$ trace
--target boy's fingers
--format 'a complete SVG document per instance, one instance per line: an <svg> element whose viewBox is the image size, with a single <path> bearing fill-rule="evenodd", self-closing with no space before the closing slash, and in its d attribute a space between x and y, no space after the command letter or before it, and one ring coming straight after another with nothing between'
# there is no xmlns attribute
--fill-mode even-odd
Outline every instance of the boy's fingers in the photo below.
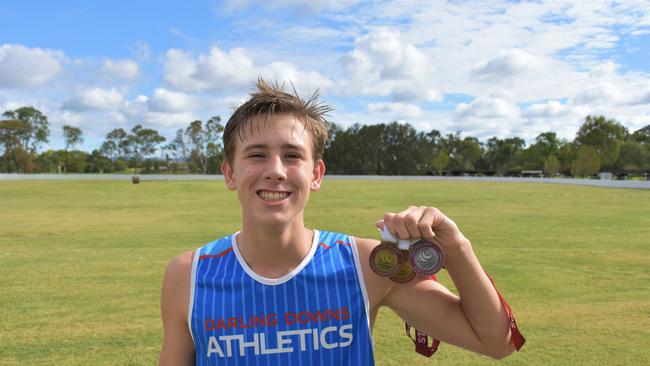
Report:
<svg viewBox="0 0 650 366"><path fill-rule="evenodd" d="M437 210L433 208L429 207L423 211L423 215L418 224L418 228L423 237L429 239L434 237L435 233L433 230L432 226L435 220Z"/></svg>
<svg viewBox="0 0 650 366"><path fill-rule="evenodd" d="M422 206L414 209L407 213L403 218L403 222L409 234L409 238L419 238L423 236L423 234L420 229L419 226L422 221L424 212L426 207Z"/></svg>
<svg viewBox="0 0 650 366"><path fill-rule="evenodd" d="M401 239L408 239L412 237L407 226L407 222L414 219L410 216L413 212L418 210L419 207L411 206L403 211L393 216L391 223L392 223L392 230L395 231L397 237ZM414 215L418 215L416 211ZM391 229L391 227L388 228Z"/></svg>

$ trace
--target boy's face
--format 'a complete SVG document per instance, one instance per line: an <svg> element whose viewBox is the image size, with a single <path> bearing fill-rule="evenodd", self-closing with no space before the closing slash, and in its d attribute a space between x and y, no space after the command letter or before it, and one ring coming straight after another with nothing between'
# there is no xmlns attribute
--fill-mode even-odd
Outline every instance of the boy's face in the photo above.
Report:
<svg viewBox="0 0 650 366"><path fill-rule="evenodd" d="M311 191L319 190L325 169L322 159L314 162L312 139L302 123L290 114L281 114L268 117L260 116L253 119L250 128L246 128L246 139L237 141L231 165L225 160L221 168L228 189L236 190L241 204L245 223L256 225L282 225L292 223L294 218L299 218L302 225L302 215Z"/></svg>

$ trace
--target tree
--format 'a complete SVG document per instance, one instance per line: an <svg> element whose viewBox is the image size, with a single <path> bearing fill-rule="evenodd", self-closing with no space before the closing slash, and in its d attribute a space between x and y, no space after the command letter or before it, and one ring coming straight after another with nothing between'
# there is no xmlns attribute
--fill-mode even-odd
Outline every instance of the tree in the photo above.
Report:
<svg viewBox="0 0 650 366"><path fill-rule="evenodd" d="M648 125L636 131L631 135L632 139L642 144L649 145L650 145L650 125Z"/></svg>
<svg viewBox="0 0 650 366"><path fill-rule="evenodd" d="M86 167L86 171L92 173L109 173L113 171L113 161L106 156L102 154L100 150L95 149L91 153L87 158Z"/></svg>
<svg viewBox="0 0 650 366"><path fill-rule="evenodd" d="M38 110L30 106L28 107L22 107L12 111L4 111L3 116L11 120L21 121L25 124L25 129L20 135L20 146L25 150L35 155L41 145L48 142L49 132L49 125L47 117Z"/></svg>
<svg viewBox="0 0 650 366"><path fill-rule="evenodd" d="M68 160L68 173L82 173L86 172L87 164L90 154L84 151L75 150L67 152ZM60 150L60 152L65 153L65 152Z"/></svg>
<svg viewBox="0 0 650 366"><path fill-rule="evenodd" d="M640 167L643 169L650 169L650 125L648 125L634 132L631 137L633 141L639 142L643 149L642 155L644 156L643 162Z"/></svg>
<svg viewBox="0 0 650 366"><path fill-rule="evenodd" d="M106 139L100 148L100 152L114 160L114 161L120 158L125 158L128 154L129 149L128 145L129 143L128 134L123 128L119 128L113 130L106 135Z"/></svg>
<svg viewBox="0 0 650 366"><path fill-rule="evenodd" d="M540 134L536 138L535 143L531 145L526 149L522 151L521 158L519 162L524 170L537 170L542 169L546 170L544 167L549 156L553 155L557 157L559 154L559 148L563 142L558 139L555 132L545 132Z"/></svg>
<svg viewBox="0 0 650 366"><path fill-rule="evenodd" d="M364 125L354 124L345 130L341 130L336 133L336 138L330 143L328 148L324 151L324 159L328 165L328 169L334 174L356 174L363 175L374 174L378 175L381 174L381 166L382 142L381 138L382 132L386 125L382 124L376 125Z"/></svg>
<svg viewBox="0 0 650 366"><path fill-rule="evenodd" d="M167 166L173 171L177 171L177 165L181 162L184 164L189 161L190 157L189 150L185 141L184 131L182 128L177 130L175 138L168 144L163 147L164 152L165 150L165 155ZM172 154L173 160L169 158L169 154Z"/></svg>
<svg viewBox="0 0 650 366"><path fill-rule="evenodd" d="M38 157L38 163L40 167L41 172L50 173L61 173L63 169L63 157L61 154L61 150L51 150L51 149L41 153Z"/></svg>
<svg viewBox="0 0 650 366"><path fill-rule="evenodd" d="M621 146L620 151L617 161L616 165L618 170L627 170L625 171L633 170L637 170L642 169L645 165L646 157L647 153L640 142L633 140L624 142Z"/></svg>
<svg viewBox="0 0 650 366"><path fill-rule="evenodd" d="M571 142L566 142L561 144L558 153L557 157L561 164L561 168L560 171L564 174L571 174L571 167L576 155L577 149L575 144Z"/></svg>
<svg viewBox="0 0 650 366"><path fill-rule="evenodd" d="M448 165L450 169L454 171L458 171L463 170L463 166L461 154L461 148L462 142L459 131L454 134L448 134L444 137L440 137L438 141L437 152L438 154L442 150L444 150L449 160Z"/></svg>
<svg viewBox="0 0 650 366"><path fill-rule="evenodd" d="M464 171L475 171L477 168L477 164L484 155L484 150L481 144L477 138L473 137L465 137L462 142L460 146L459 153L459 160L461 163Z"/></svg>
<svg viewBox="0 0 650 366"><path fill-rule="evenodd" d="M548 157L544 159L543 169L546 175L552 177L553 177L557 175L561 168L561 164L559 160L554 156L556 155L549 155Z"/></svg>
<svg viewBox="0 0 650 366"><path fill-rule="evenodd" d="M127 138L128 143L127 146L128 155L132 162L135 169L137 175L139 164L142 160L142 159L155 153L159 144L165 141L165 137L161 136L156 130L143 128L139 123L131 131Z"/></svg>
<svg viewBox="0 0 650 366"><path fill-rule="evenodd" d="M442 175L443 170L449 165L449 161L450 161L449 155L445 149L440 149L433 159L432 164L433 167L438 174L438 175Z"/></svg>
<svg viewBox="0 0 650 366"><path fill-rule="evenodd" d="M617 121L612 119L607 119L603 116L587 116L583 124L578 131L576 138L576 143L579 147L583 145L588 145L595 148L602 164L603 168L608 170L613 169L619 154L621 145L628 135L627 129Z"/></svg>
<svg viewBox="0 0 650 366"><path fill-rule="evenodd" d="M420 161L420 144L418 132L409 123L399 123L394 121L384 127L380 136L381 142L381 152L379 160L380 167L383 174L396 175L407 175L424 174L429 166L428 161Z"/></svg>
<svg viewBox="0 0 650 366"><path fill-rule="evenodd" d="M206 174L208 169L208 161L211 156L217 156L223 152L219 142L224 128L221 124L221 118L217 116L210 118L204 125L201 120L192 121L185 131L188 143L183 144L190 146L190 160L196 171Z"/></svg>
<svg viewBox="0 0 650 366"><path fill-rule="evenodd" d="M21 142L29 130L29 126L25 121L17 120L5 120L0 122L0 143L2 143L3 151L3 155L5 162L5 168L7 173L14 171L19 173L25 172L26 168L20 165L19 157L26 152ZM13 164L13 170L11 168Z"/></svg>
<svg viewBox="0 0 650 366"><path fill-rule="evenodd" d="M525 141L522 139L517 137L504 139L503 140L493 137L487 140L486 158L490 168L501 175L507 172L514 170L516 163L516 159L523 149L525 145Z"/></svg>
<svg viewBox="0 0 650 366"><path fill-rule="evenodd" d="M63 132L65 144L64 155L64 173L68 173L68 153L69 149L75 145L79 144L83 142L82 131L78 128L66 125L63 125Z"/></svg>
<svg viewBox="0 0 650 366"><path fill-rule="evenodd" d="M582 145L578 150L576 157L572 164L571 171L572 175L576 177L587 177L591 176L595 174L599 171L601 164L600 158L598 155L597 151L594 147L587 145Z"/></svg>

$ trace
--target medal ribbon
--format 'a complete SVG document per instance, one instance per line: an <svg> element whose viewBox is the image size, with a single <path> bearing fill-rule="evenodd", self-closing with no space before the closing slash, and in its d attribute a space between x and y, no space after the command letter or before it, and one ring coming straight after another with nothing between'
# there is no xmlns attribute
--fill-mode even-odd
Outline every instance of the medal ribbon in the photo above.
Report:
<svg viewBox="0 0 650 366"><path fill-rule="evenodd" d="M498 290L491 276L486 272L485 272L497 294L500 301L506 311L506 312L511 333L511 341L514 348L519 351L526 341L525 339L517 327L513 312L508 304ZM432 338L432 342L430 346L428 343L428 335L415 329L415 338L413 338L410 331L411 327L408 323L405 323L406 335L415 343L415 351L420 354L427 357L431 357L438 349L440 342L439 340ZM436 280L436 276L430 276L429 279Z"/></svg>

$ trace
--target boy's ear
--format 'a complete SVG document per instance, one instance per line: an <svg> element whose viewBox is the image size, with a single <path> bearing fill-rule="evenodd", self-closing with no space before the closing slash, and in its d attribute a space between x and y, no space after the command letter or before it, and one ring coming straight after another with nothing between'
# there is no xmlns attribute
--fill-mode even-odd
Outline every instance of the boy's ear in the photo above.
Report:
<svg viewBox="0 0 650 366"><path fill-rule="evenodd" d="M318 191L320 188L321 183L325 173L325 165L322 159L320 159L315 162L313 171L312 176L312 180L310 188L311 191Z"/></svg>
<svg viewBox="0 0 650 366"><path fill-rule="evenodd" d="M236 188L236 184L233 175L233 170L231 166L228 162L227 160L224 160L221 165L221 171L224 177L225 185L226 183L227 188L231 190L235 190Z"/></svg>

